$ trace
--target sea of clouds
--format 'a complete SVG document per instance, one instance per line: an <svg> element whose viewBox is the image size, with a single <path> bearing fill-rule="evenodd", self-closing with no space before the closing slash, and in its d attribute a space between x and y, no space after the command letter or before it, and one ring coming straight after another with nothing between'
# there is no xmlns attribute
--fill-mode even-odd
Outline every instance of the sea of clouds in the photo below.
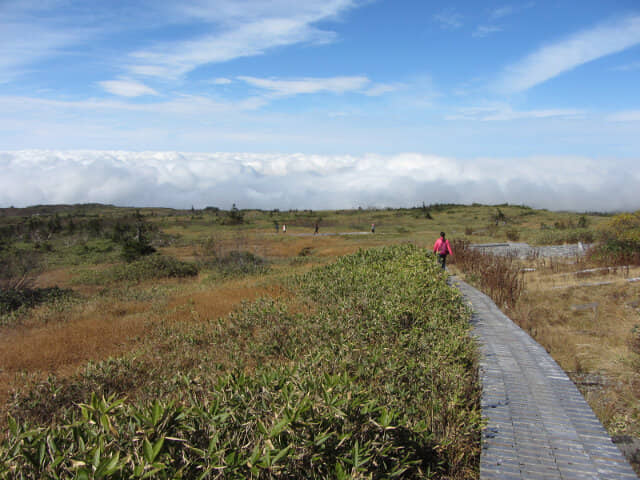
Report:
<svg viewBox="0 0 640 480"><path fill-rule="evenodd" d="M126 206L159 206L181 208L213 206L228 208L234 203L240 208L321 209L415 206L434 203L491 204L510 203L554 210L595 211L635 210L640 208L640 162L621 164L588 158L566 156L552 157L459 159L415 153L388 155L330 155L251 153L212 153L20 150L0 152L0 206L22 207L27 205L95 202Z"/></svg>

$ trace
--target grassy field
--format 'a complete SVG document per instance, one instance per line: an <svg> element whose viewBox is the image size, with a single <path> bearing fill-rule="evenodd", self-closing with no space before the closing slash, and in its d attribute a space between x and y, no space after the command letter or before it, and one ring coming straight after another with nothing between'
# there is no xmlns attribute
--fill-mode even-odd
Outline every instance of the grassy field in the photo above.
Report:
<svg viewBox="0 0 640 480"><path fill-rule="evenodd" d="M38 478L43 475L94 478L172 477L237 478L380 478L394 475L405 478L475 478L479 448L478 390L475 377L475 351L467 336L466 311L455 292L448 290L428 250L442 229L451 237L476 243L514 241L542 244L598 241L611 216L541 211L522 206L434 205L405 209L325 211L283 211L132 209L95 205L0 209L0 245L3 299L0 314L0 398L7 435L0 448L5 476ZM537 259L525 275L525 288L515 304L505 307L584 385L606 378L588 397L611 431L637 435L635 375L638 360L634 329L637 312L635 283L623 281L635 271L606 272L619 283L595 289L602 297L592 300L590 287L571 287L589 264L574 265ZM550 289L566 281L567 289ZM631 388L618 388L626 378ZM571 335L575 342L558 341ZM584 304L597 303L591 312Z"/></svg>

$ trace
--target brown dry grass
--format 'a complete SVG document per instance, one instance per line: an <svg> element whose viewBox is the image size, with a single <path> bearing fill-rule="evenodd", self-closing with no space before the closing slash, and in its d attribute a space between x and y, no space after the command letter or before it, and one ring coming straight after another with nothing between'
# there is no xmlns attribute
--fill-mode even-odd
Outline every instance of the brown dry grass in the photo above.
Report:
<svg viewBox="0 0 640 480"><path fill-rule="evenodd" d="M295 257L298 256L303 249L307 248L311 249L313 256L324 257L330 257L341 254L336 251L351 253L357 249L357 245L345 245L345 240L338 236L298 236L286 234L288 235L282 235L264 236L255 240L252 244L257 251L264 251L266 257L278 259Z"/></svg>
<svg viewBox="0 0 640 480"><path fill-rule="evenodd" d="M262 296L278 296L283 292L279 286L260 285L253 279L244 279L242 280L233 280L220 285L216 285L203 291L193 292L186 292L175 297L168 303L166 319L173 322L202 321L222 317L230 312L243 301L250 301Z"/></svg>
<svg viewBox="0 0 640 480"><path fill-rule="evenodd" d="M21 374L27 374L36 379L42 379L51 374L62 376L70 375L89 361L98 361L125 353L146 337L155 321L166 320L173 322L188 322L220 317L229 313L244 300L251 300L264 295L277 296L283 293L279 287L259 284L257 279L230 280L197 292L198 282L182 282L174 295L166 300L166 306L149 301L115 301L111 298L95 298L68 311L54 311L44 307L35 308L20 325L3 328L0 333L0 403L4 405L10 392L21 385Z"/></svg>
<svg viewBox="0 0 640 480"><path fill-rule="evenodd" d="M44 377L49 374L65 375L90 360L99 360L126 351L144 331L147 318L145 311L149 309L149 305L133 304L117 304L103 311L72 313L67 321L56 321L52 318L49 323L38 325L22 325L9 329L3 329L0 342L0 364L2 368L0 375L0 401L5 401L9 392L20 384L19 373L24 372Z"/></svg>
<svg viewBox="0 0 640 480"><path fill-rule="evenodd" d="M43 288L57 286L64 288L68 287L72 280L73 276L71 272L68 268L58 268L60 269L51 270L43 272L35 278L34 285L35 288Z"/></svg>

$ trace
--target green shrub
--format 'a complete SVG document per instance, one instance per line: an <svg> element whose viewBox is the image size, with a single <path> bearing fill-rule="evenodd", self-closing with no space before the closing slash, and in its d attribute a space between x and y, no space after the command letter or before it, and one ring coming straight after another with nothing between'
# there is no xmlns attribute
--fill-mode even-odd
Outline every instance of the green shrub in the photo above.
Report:
<svg viewBox="0 0 640 480"><path fill-rule="evenodd" d="M75 254L82 256L87 255L103 255L112 252L115 248L116 244L112 240L108 239L104 239L94 239L86 241L74 246L72 250Z"/></svg>
<svg viewBox="0 0 640 480"><path fill-rule="evenodd" d="M72 264L76 265L83 264L98 264L112 262L118 260L118 246L113 240L106 238L89 239L85 241L76 238L77 244L59 250L59 256L52 260L64 265Z"/></svg>
<svg viewBox="0 0 640 480"><path fill-rule="evenodd" d="M266 260L250 252L244 251L236 251L234 250L221 257L215 257L208 261L203 262L204 266L213 270L218 274L224 276L236 276L265 273L269 270L269 266Z"/></svg>
<svg viewBox="0 0 640 480"><path fill-rule="evenodd" d="M31 308L42 303L66 299L74 295L73 291L69 289L62 289L56 286L48 288L37 288L33 289L29 288L21 289L8 288L4 289L0 288L0 316L22 308Z"/></svg>
<svg viewBox="0 0 640 480"><path fill-rule="evenodd" d="M22 289L31 285L36 273L41 270L43 262L43 254L26 245L21 248L15 245L0 252L0 288L17 289Z"/></svg>
<svg viewBox="0 0 640 480"><path fill-rule="evenodd" d="M195 264L181 261L172 257L157 255L154 254L126 264L117 265L90 277L87 273L76 281L99 284L103 283L127 281L128 282L141 282L146 280L175 277L180 278L194 276L198 275L198 268Z"/></svg>
<svg viewBox="0 0 640 480"><path fill-rule="evenodd" d="M132 239L128 239L124 241L122 249L122 257L128 262L132 262L146 256L156 252L155 248L145 240L141 238L142 239L136 240Z"/></svg>
<svg viewBox="0 0 640 480"><path fill-rule="evenodd" d="M510 229L506 231L506 236L508 240L515 242L519 240L520 236L518 230L514 229Z"/></svg>
<svg viewBox="0 0 640 480"><path fill-rule="evenodd" d="M222 225L239 225L245 222L244 216L244 212L237 208L234 203L230 211L226 212L226 214L222 221Z"/></svg>
<svg viewBox="0 0 640 480"><path fill-rule="evenodd" d="M640 210L633 213L625 213L614 216L601 230L601 243L590 251L590 257L603 263L623 265L626 264L640 264Z"/></svg>
<svg viewBox="0 0 640 480"><path fill-rule="evenodd" d="M593 243L595 239L594 231L586 228L581 228L563 229L559 230L551 228L545 228L540 231L536 238L536 243L540 245L557 245L569 243L576 243L580 242L585 243Z"/></svg>

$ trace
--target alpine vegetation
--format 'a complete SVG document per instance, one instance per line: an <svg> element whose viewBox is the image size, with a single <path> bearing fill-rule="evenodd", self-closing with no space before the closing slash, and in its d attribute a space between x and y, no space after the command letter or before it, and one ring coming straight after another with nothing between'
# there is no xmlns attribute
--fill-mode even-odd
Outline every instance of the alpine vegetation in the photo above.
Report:
<svg viewBox="0 0 640 480"><path fill-rule="evenodd" d="M411 245L363 250L285 280L282 287L291 294L245 303L226 318L204 319L196 324L163 327L164 356L159 365L129 365L145 370L134 393L98 390L79 401L58 405L51 422L29 413L45 410L54 396L30 396L29 409L13 409L8 421L9 431L0 444L0 476L4 478L223 478L227 479L268 478L472 478L477 477L481 420L475 346L469 334L469 311L456 291L449 287L432 254ZM64 398L74 386L53 387L58 398ZM103 364L95 366L91 378L98 378Z"/></svg>

